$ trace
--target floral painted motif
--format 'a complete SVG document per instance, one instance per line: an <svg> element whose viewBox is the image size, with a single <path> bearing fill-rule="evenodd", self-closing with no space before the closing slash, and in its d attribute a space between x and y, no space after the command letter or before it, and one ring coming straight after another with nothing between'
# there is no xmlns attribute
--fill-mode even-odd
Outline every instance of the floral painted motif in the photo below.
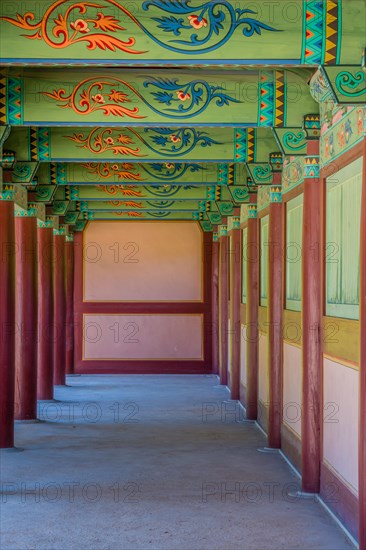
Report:
<svg viewBox="0 0 366 550"><path fill-rule="evenodd" d="M343 123L337 135L338 141L338 145L342 148L344 147L346 143L345 136L345 128Z"/></svg>
<svg viewBox="0 0 366 550"><path fill-rule="evenodd" d="M142 6L146 11L154 7L160 9L163 15L151 18L158 23L157 27L173 37L177 37L164 42L144 27L143 30L158 44L172 51L189 54L202 54L210 52L224 45L240 27L244 37L249 38L255 34L261 35L263 31L279 31L255 18L258 13L250 9L234 8L233 3L227 0L206 1L197 6L193 7L190 0L146 0Z"/></svg>
<svg viewBox="0 0 366 550"><path fill-rule="evenodd" d="M94 78L85 79L75 86L71 94L66 94L65 89L61 88L52 92L41 92L41 94L46 96L59 102L59 106L63 108L71 108L76 113L80 115L88 115L97 111L102 111L105 116L126 116L136 119L142 119L146 117L139 115L139 107L128 108L125 104L131 102L127 94L116 90L115 87L121 83L129 91L139 96L138 92L130 85L126 82L115 78L110 79L102 77L98 79Z"/></svg>
<svg viewBox="0 0 366 550"><path fill-rule="evenodd" d="M210 0L193 7L190 0L148 0L142 3L142 10L149 12L150 8L155 9L155 13L160 11L162 15L155 17L149 13L147 18L138 19L118 0L106 0L102 3L81 1L70 5L69 0L56 0L46 8L39 21L34 23L35 13L31 11L21 14L17 13L15 17L2 17L2 19L26 32L25 37L32 40L42 40L51 48L64 48L77 44L84 43L89 50L97 49L114 52L119 50L132 55L148 53L134 48L136 40L132 35L124 39L119 38L126 29L117 18L105 12L110 8L128 19L141 31L158 45L170 51L192 55L208 53L226 44L237 30L241 27L244 38L249 38L255 34L261 35L263 31L275 32L280 30L258 20L255 10L235 8L229 0ZM149 28L141 22L145 20L151 25L155 23L156 29ZM159 39L161 29L167 36L167 40Z"/></svg>
<svg viewBox="0 0 366 550"><path fill-rule="evenodd" d="M32 34L23 35L29 39L44 40L46 44L52 48L64 48L81 43L86 43L89 50L97 49L115 51L120 50L132 54L142 54L147 52L131 49L135 44L135 38L131 37L124 40L108 34L126 30L120 24L119 20L111 15L104 14L102 10L106 7L105 3L101 4L94 2L78 2L67 7L68 0L57 0L48 7L38 23L33 23L36 15L32 12L27 12L22 15L16 13L16 19L9 17L0 18ZM113 5L138 24L137 20L119 3L107 0L109 4ZM73 21L76 13L81 16ZM59 11L62 6L65 12Z"/></svg>
<svg viewBox="0 0 366 550"><path fill-rule="evenodd" d="M114 214L121 217L123 216L134 217L143 217L143 213L139 212L133 212L135 211L127 212L115 211Z"/></svg>
<svg viewBox="0 0 366 550"><path fill-rule="evenodd" d="M181 90L177 91L176 93L179 100L184 101L188 100L192 97L191 96L189 93L185 93Z"/></svg>
<svg viewBox="0 0 366 550"><path fill-rule="evenodd" d="M71 136L64 136L74 142L79 146L88 150L93 153L100 154L111 151L116 155L130 155L136 157L141 157L140 148L134 148L127 146L133 143L133 139L126 134L120 133L116 139L112 137L113 130L108 128L103 130L99 128L94 128L89 134L85 135L82 133L75 133Z"/></svg>
<svg viewBox="0 0 366 550"><path fill-rule="evenodd" d="M136 119L144 119L146 115L140 115L138 105L129 108L125 105L134 100L144 104L156 114L171 118L189 118L200 115L213 101L218 108L241 102L226 94L222 86L213 86L203 80L198 80L182 83L178 79L156 78L150 78L142 83L150 94L143 95L131 84L118 78L105 76L97 78L93 77L81 81L76 85L71 93L67 94L64 88L55 89L51 92L39 92L42 94L58 102L61 108L70 108L79 115L88 115L100 111L106 116L126 116ZM122 87L124 91L116 90ZM152 88L159 91L151 91Z"/></svg>
<svg viewBox="0 0 366 550"><path fill-rule="evenodd" d="M329 150L330 156L333 156L334 154L334 136L332 133L329 137Z"/></svg>
<svg viewBox="0 0 366 550"><path fill-rule="evenodd" d="M74 142L80 147L89 150L90 153L97 154L102 154L107 152L111 152L116 155L130 155L134 157L143 157L140 146L134 148L129 145L135 145L135 138L140 141L150 150L160 155L171 157L178 157L186 155L197 147L208 147L214 144L220 145L221 143L208 136L208 132L198 131L194 128L190 128L186 127L173 130L170 128L144 128L144 132L138 132L131 128L124 128L129 133L118 133L117 129L108 128L104 129L98 127L85 134L84 132L76 133L64 137Z"/></svg>
<svg viewBox="0 0 366 550"><path fill-rule="evenodd" d="M109 204L116 207L121 207L138 208L142 208L143 206L144 205L140 202L130 201L107 201L107 204Z"/></svg>
<svg viewBox="0 0 366 550"><path fill-rule="evenodd" d="M170 140L174 143L179 143L181 141L181 137L178 136L174 134L171 134L169 137Z"/></svg>
<svg viewBox="0 0 366 550"><path fill-rule="evenodd" d="M189 17L188 15L188 20L191 26L195 29L200 29L203 27L207 27L208 23L206 18L200 17L196 15L190 15Z"/></svg>
<svg viewBox="0 0 366 550"><path fill-rule="evenodd" d="M321 136L320 145L321 157L323 166L332 160L337 158L363 139L363 124L362 117L364 109L355 107L347 108L342 112L337 106L334 109L338 119L336 123L323 135ZM340 111L344 116L339 116Z"/></svg>
<svg viewBox="0 0 366 550"><path fill-rule="evenodd" d="M348 118L345 123L344 129L345 133L345 141L348 146L348 144L349 142L353 133L352 125L350 120Z"/></svg>
<svg viewBox="0 0 366 550"><path fill-rule="evenodd" d="M157 113L174 118L190 118L200 114L212 103L219 108L230 105L230 103L241 103L240 101L225 93L225 89L221 86L210 85L207 81L198 79L183 83L177 78L171 79L159 77L149 79L144 82L143 86L148 89L152 88L158 90L151 93L154 100L159 104L164 106L159 109L145 98L142 98L144 102Z"/></svg>
<svg viewBox="0 0 366 550"><path fill-rule="evenodd" d="M304 157L290 156L292 157L285 157L284 164L282 182L283 192L285 192L299 184L303 182L304 178Z"/></svg>
<svg viewBox="0 0 366 550"><path fill-rule="evenodd" d="M135 190L136 186L132 185L109 185L111 186L105 185L97 185L96 188L99 192L107 193L109 195L115 195L120 193L124 196L129 196L142 197L144 196L141 190Z"/></svg>
<svg viewBox="0 0 366 550"><path fill-rule="evenodd" d="M362 108L357 110L357 130L359 135L362 135L364 131L364 113Z"/></svg>
<svg viewBox="0 0 366 550"><path fill-rule="evenodd" d="M116 176L120 179L127 180L143 181L140 172L134 172L134 171L138 165L130 163L120 163L116 164L102 163L85 163L81 165L86 168L89 174L94 174L101 178L105 179L111 177Z"/></svg>
<svg viewBox="0 0 366 550"><path fill-rule="evenodd" d="M194 185L169 185L165 184L163 185L145 186L150 195L151 194L158 197L172 197L178 193L182 190L188 190L198 188Z"/></svg>
<svg viewBox="0 0 366 550"><path fill-rule="evenodd" d="M196 163L171 163L145 163L141 164L141 169L145 172L151 176L157 179L167 181L173 181L181 178L187 171L191 174L197 172L202 172L208 169Z"/></svg>
<svg viewBox="0 0 366 550"><path fill-rule="evenodd" d="M177 129L173 132L171 128L144 128L144 134L146 137L139 136L145 145L151 150L157 153L166 155L172 157L186 155L197 147L208 147L214 144L220 145L221 143L208 136L208 132L198 131L194 128L185 127ZM129 129L134 132L133 129Z"/></svg>
<svg viewBox="0 0 366 550"><path fill-rule="evenodd" d="M81 33L86 33L90 32L87 22L82 19L78 19L74 22L72 22L70 23L70 27L74 30Z"/></svg>

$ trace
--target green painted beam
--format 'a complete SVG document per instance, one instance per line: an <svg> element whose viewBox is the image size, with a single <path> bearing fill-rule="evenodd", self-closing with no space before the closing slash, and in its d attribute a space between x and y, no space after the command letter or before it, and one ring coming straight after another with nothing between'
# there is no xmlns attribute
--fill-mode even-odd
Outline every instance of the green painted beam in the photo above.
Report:
<svg viewBox="0 0 366 550"><path fill-rule="evenodd" d="M96 163L161 163L170 164L183 162L190 163L208 163L223 164L266 161L270 152L277 148L271 127L253 128L232 128L212 127L193 128L188 126L183 128L172 127L146 128L115 127L107 128L72 127L68 128L54 127L13 127L4 147L10 151L14 151L18 160L49 162L73 162L85 164Z"/></svg>
<svg viewBox="0 0 366 550"><path fill-rule="evenodd" d="M185 3L163 0L154 0L126 3L109 0L84 3L61 0L47 0L40 3L30 1L25 4L20 0L0 3L0 46L4 64L38 64L54 62L64 65L78 65L88 63L95 65L154 65L167 63L175 65L190 64L301 64L315 66L320 64L351 63L364 46L364 23L366 16L366 7L363 0L339 0L335 2L307 2L296 0L288 3L239 0L234 1L222 0L218 2L195 0Z"/></svg>
<svg viewBox="0 0 366 550"><path fill-rule="evenodd" d="M141 212L148 212L153 209L158 211L181 212L200 212L217 211L216 203L214 201L180 200L158 200L154 201L126 200L112 200L108 201L82 201L77 203L81 212L87 212L89 211L100 212L121 211L119 212L131 211L131 209Z"/></svg>
<svg viewBox="0 0 366 550"><path fill-rule="evenodd" d="M147 186L141 186L121 184L122 185L101 185L91 186L87 185L75 186L66 186L66 197L70 200L86 201L127 200L147 200L151 201L172 200L197 200L212 201L220 199L222 186L195 186L191 185L181 186L175 185Z"/></svg>
<svg viewBox="0 0 366 550"><path fill-rule="evenodd" d="M136 184L170 184L179 185L183 184L200 185L218 185L245 184L247 175L244 164L224 163L219 164L211 163L182 163L160 162L154 163L124 162L118 161L106 163L95 162L81 163L55 163L56 182L60 185L66 185L70 184L77 185L88 185L104 183L109 184L129 182Z"/></svg>
<svg viewBox="0 0 366 550"><path fill-rule="evenodd" d="M146 212L142 212L131 209L130 211L120 212L122 211L106 212L84 212L83 215L85 220L125 220L129 219L148 220L180 220L203 221L209 221L206 214L201 212L175 212L163 210L161 211L158 210Z"/></svg>
<svg viewBox="0 0 366 550"><path fill-rule="evenodd" d="M206 76L197 70L181 71L173 77L171 70L130 71L98 70L82 69L78 71L54 69L37 69L9 70L4 89L6 108L6 123L13 125L42 126L108 126L122 124L130 127L187 126L277 127L301 125L303 116L308 112L315 112L318 107L310 94L308 81L313 73L308 69L287 71L283 69L247 70L240 72L209 72Z"/></svg>

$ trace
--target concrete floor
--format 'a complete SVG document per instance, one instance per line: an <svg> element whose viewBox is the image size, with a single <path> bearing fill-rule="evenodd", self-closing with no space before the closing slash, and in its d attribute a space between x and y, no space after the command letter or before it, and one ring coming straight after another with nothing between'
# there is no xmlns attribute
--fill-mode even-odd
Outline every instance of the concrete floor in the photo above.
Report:
<svg viewBox="0 0 366 550"><path fill-rule="evenodd" d="M298 479L279 454L261 454L256 448L265 446L265 437L254 424L240 422L242 415L237 404L226 401L229 395L214 376L98 376L68 377L68 387L56 387L56 403L39 403L39 417L46 421L36 424L16 424L16 443L24 452L1 451L1 549L93 550L148 549L218 549L344 549L353 547L318 502L290 497L298 485Z"/></svg>

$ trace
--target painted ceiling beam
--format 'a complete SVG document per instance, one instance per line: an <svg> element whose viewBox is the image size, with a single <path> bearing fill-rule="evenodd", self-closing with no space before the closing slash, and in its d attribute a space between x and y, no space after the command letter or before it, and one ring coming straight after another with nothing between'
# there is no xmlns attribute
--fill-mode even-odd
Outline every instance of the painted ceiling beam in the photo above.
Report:
<svg viewBox="0 0 366 550"><path fill-rule="evenodd" d="M20 0L0 3L0 46L4 64L42 64L57 63L61 65L155 65L185 65L194 63L200 65L230 64L239 65L309 65L350 63L364 46L364 24L366 8L364 0L331 0L327 1L297 0L290 2L267 2L251 0L249 10L247 0L217 1L188 0L183 2L168 0L148 0L128 3L112 0L89 2L75 2L64 0L48 0L28 7Z"/></svg>
<svg viewBox="0 0 366 550"><path fill-rule="evenodd" d="M0 98L0 112L4 113L3 124L37 126L106 126L123 124L132 127L159 127L163 125L190 126L269 127L300 126L304 113L317 111L318 106L310 94L308 81L312 74L311 69L294 70L270 69L226 73L222 71L202 76L202 70L179 71L178 76L172 76L171 70L136 71L104 70L67 70L55 68L51 71L45 69L31 70L25 68L20 76L16 70L7 70L8 77L2 80L3 88Z"/></svg>
<svg viewBox="0 0 366 550"><path fill-rule="evenodd" d="M88 185L104 183L109 184L129 182L137 185L160 184L166 184L182 185L186 184L197 185L242 185L246 183L247 175L244 164L224 163L219 164L209 163L171 163L167 162L149 163L138 163L112 162L108 163L90 162L88 163L55 163L56 184L61 185Z"/></svg>
<svg viewBox="0 0 366 550"><path fill-rule="evenodd" d="M66 196L69 200L86 201L94 201L119 200L123 199L130 200L139 200L160 201L164 199L175 200L191 200L210 201L218 200L222 197L221 186L198 186L190 185L182 186L165 184L158 186L139 186L132 184L121 184L109 185L101 184L99 185L66 186Z"/></svg>
<svg viewBox="0 0 366 550"><path fill-rule="evenodd" d="M212 128L202 127L198 128L186 127L133 128L129 127L72 127L68 128L56 127L13 127L9 136L4 145L8 151L14 151L18 160L37 160L43 162L75 162L79 163L106 162L170 163L179 162L202 163L265 162L268 158L268 154L276 148L276 144L271 127L253 128L230 128L216 127Z"/></svg>
<svg viewBox="0 0 366 550"><path fill-rule="evenodd" d="M142 212L132 209L129 211L121 212L123 211L103 212L84 212L83 215L85 220L119 220L128 219L151 220L169 220L173 219L178 220L205 221L209 221L206 214L202 212L175 212L164 210L154 210L147 212Z"/></svg>
<svg viewBox="0 0 366 550"><path fill-rule="evenodd" d="M112 186L102 185L91 185L58 187L57 190L56 198L61 199L92 201L104 201L108 199L115 198L119 199L124 198L134 200L148 200L151 202L156 202L167 199L171 200L214 201L222 200L240 204L247 201L249 197L249 188L246 186L219 186L179 185L172 185L166 184L158 186L142 186L121 184ZM61 196L61 190L64 194Z"/></svg>
<svg viewBox="0 0 366 550"><path fill-rule="evenodd" d="M78 207L81 212L105 212L116 211L120 212L131 211L131 209L141 212L148 212L152 210L164 210L172 212L202 212L213 211L218 212L218 208L216 205L215 201L179 200L142 201L138 200L112 200L108 201L82 201L78 203Z"/></svg>

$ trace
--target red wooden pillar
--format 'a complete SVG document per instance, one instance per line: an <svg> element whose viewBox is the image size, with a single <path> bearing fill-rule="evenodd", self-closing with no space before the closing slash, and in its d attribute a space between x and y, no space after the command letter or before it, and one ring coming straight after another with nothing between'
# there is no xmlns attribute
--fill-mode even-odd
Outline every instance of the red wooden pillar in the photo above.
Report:
<svg viewBox="0 0 366 550"><path fill-rule="evenodd" d="M251 204L248 209L247 232L247 244L246 251L247 279L246 306L246 374L246 415L249 420L257 420L258 408L258 347L259 343L258 320L259 296L259 260L260 256L259 229L259 225L257 215L257 204Z"/></svg>
<svg viewBox="0 0 366 550"><path fill-rule="evenodd" d="M219 354L219 262L220 244L218 240L218 233L213 233L212 256L212 372L215 374L219 374L219 367L220 363Z"/></svg>
<svg viewBox="0 0 366 550"><path fill-rule="evenodd" d="M0 240L1 250L0 273L0 328L1 332L0 347L0 448L9 448L14 446L14 399L15 377L15 252L14 219L14 204L12 200L4 200L0 200Z"/></svg>
<svg viewBox="0 0 366 550"><path fill-rule="evenodd" d="M274 172L270 193L269 218L268 274L268 319L269 323L268 334L269 402L268 443L269 447L276 448L281 448L282 401L282 326L283 296L283 215L281 192L281 172Z"/></svg>
<svg viewBox="0 0 366 550"><path fill-rule="evenodd" d="M52 221L38 222L38 379L37 396L39 400L52 400L54 395L53 384L54 375L53 370L53 350L54 344L53 340L54 322L53 316L54 312L53 281L53 234Z"/></svg>
<svg viewBox="0 0 366 550"><path fill-rule="evenodd" d="M65 250L66 274L66 373L70 374L74 372L74 239L72 235L66 237Z"/></svg>
<svg viewBox="0 0 366 550"><path fill-rule="evenodd" d="M66 379L66 347L65 342L66 330L66 296L65 273L65 230L61 228L58 230L54 230L54 321L54 385L65 385Z"/></svg>
<svg viewBox="0 0 366 550"><path fill-rule="evenodd" d="M231 354L230 377L230 391L232 400L240 400L240 347L241 325L240 315L241 293L241 239L240 218L235 216L228 220L232 228L230 232L232 244L230 254L231 269L230 269L232 289L230 302L231 308L230 316L231 320Z"/></svg>
<svg viewBox="0 0 366 550"><path fill-rule="evenodd" d="M228 378L227 372L228 368L228 322L229 278L229 238L227 235L227 226L222 224L219 228L220 250L220 274L219 278L220 314L219 330L220 338L220 383L227 386Z"/></svg>
<svg viewBox="0 0 366 550"><path fill-rule="evenodd" d="M16 370L15 393L15 419L20 420L35 420L37 416L37 351L38 329L37 268L37 219L30 210L16 212L15 221L16 265L16 305L15 309L16 321Z"/></svg>
<svg viewBox="0 0 366 550"><path fill-rule="evenodd" d="M360 328L361 332L360 369L359 430L359 546L360 550L366 550L366 138L364 138L363 167L362 200L361 198L361 243L360 260L361 270L360 293Z"/></svg>
<svg viewBox="0 0 366 550"><path fill-rule="evenodd" d="M304 180L302 263L302 321L303 333L302 356L303 371L302 398L302 488L304 492L318 493L320 488L321 441L320 437L321 419L320 410L322 381L321 376L321 341L320 337L321 323L321 272L320 249L321 223L321 185L319 179L319 140L310 140L307 145L307 156L305 160L306 176Z"/></svg>

